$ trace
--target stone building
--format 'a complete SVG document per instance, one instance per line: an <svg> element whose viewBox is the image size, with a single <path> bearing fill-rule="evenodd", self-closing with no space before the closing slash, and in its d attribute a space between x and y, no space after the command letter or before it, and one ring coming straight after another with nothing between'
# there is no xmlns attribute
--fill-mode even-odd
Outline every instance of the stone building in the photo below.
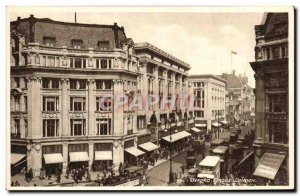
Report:
<svg viewBox="0 0 300 196"><path fill-rule="evenodd" d="M212 75L193 75L189 76L190 83L192 83L194 96L194 107L195 125L196 127L206 131L210 131L213 129L217 130L220 126L222 122L225 123L225 99L226 81L216 76Z"/></svg>
<svg viewBox="0 0 300 196"><path fill-rule="evenodd" d="M241 120L247 120L251 117L250 116L254 114L254 109L255 97L253 92L253 88L248 85L248 78L244 75L239 74L237 76L234 69L231 74L223 73L222 75L218 76L226 81L226 102L225 100L226 108L226 119L227 121L232 123L237 122L235 123L240 123Z"/></svg>
<svg viewBox="0 0 300 196"><path fill-rule="evenodd" d="M138 124L143 125L138 127L140 135L138 141L139 144L149 140L158 144L162 137L169 135L165 131L168 126L177 127L172 130L175 131L182 131L187 130L193 126L193 115L192 108L185 104L184 107L180 106L180 101L183 100L189 101L193 95L191 85L188 80L188 72L190 69L190 65L160 49L148 43L136 43L134 47L134 53L139 58L140 72L141 74L138 78L138 88L143 98L150 95L158 96L157 104L137 111ZM168 102L174 100L174 105L169 104ZM168 124L170 120L171 125Z"/></svg>
<svg viewBox="0 0 300 196"><path fill-rule="evenodd" d="M117 165L123 161L124 146L136 146L137 131L136 126L137 121L135 111L131 111L126 108L115 110L108 106L113 106L113 96L124 93L124 90L133 92L137 91L138 63L138 58L132 54L134 42L126 37L124 29L116 24L110 25L79 24L54 21L50 19L39 19L31 15L30 17L11 22L11 104L11 142L12 164L25 157L27 168L32 168L36 175L42 167L48 164L62 164L65 170L69 162L74 163L79 162L91 166L94 161L112 161ZM106 109L100 108L101 103L105 105Z"/></svg>
<svg viewBox="0 0 300 196"><path fill-rule="evenodd" d="M20 18L10 23L11 53L11 93L10 97L11 125L11 164L14 171L23 166L32 169L36 176L42 167L52 166L66 169L68 165L79 166L85 165L90 167L99 162L113 162L116 167L122 162L127 161L125 155L129 154L137 157L145 153L137 146L160 139L150 136L159 134L156 124L160 123L163 127L169 118L178 125L178 129L189 124L186 120L193 119L189 110L177 108L161 110L155 106L147 109L137 110L125 104L119 107L116 103L119 95L131 101L135 94L145 96L156 93L165 96L185 94L189 92L187 77L187 73L190 68L188 64L147 43L135 45L132 39L127 38L123 27L119 27L116 23L112 25L80 24L55 21L47 18L39 19L32 15L28 18Z"/></svg>
<svg viewBox="0 0 300 196"><path fill-rule="evenodd" d="M260 177L261 183L265 183L270 180L270 183L277 185L288 185L289 156L288 152L289 134L289 129L288 110L289 106L288 101L289 97L288 80L288 62L289 58L288 51L288 38L289 34L288 29L288 13L265 13L261 24L255 26L256 41L255 52L255 62L250 62L251 67L255 72L256 87L255 88L256 101L255 110L256 119L255 130L255 136L256 168L254 175Z"/></svg>

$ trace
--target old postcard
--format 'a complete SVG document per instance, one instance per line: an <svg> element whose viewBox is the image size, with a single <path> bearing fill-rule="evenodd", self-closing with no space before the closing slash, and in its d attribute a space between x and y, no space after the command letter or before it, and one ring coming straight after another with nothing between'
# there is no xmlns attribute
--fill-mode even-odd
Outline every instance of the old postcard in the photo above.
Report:
<svg viewBox="0 0 300 196"><path fill-rule="evenodd" d="M112 190L155 190L291 190L295 189L294 123L294 7L81 7L7 7L7 14L7 121L7 190Z"/></svg>

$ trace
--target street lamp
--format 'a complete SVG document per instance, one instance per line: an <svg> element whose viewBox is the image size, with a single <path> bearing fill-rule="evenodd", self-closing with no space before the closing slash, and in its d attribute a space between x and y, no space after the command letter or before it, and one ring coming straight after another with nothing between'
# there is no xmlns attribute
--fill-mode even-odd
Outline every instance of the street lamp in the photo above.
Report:
<svg viewBox="0 0 300 196"><path fill-rule="evenodd" d="M219 110L217 110L217 116L216 114L218 121L218 140L219 138L220 128L219 124L220 126L219 119Z"/></svg>
<svg viewBox="0 0 300 196"><path fill-rule="evenodd" d="M172 141L171 121L170 119L168 120L167 121L165 125L165 129L166 127L165 131L169 132L170 141L169 144L170 161L170 165L169 178L169 184L170 184L174 181L173 177L172 166L172 145L171 147ZM176 125L176 122L175 123Z"/></svg>

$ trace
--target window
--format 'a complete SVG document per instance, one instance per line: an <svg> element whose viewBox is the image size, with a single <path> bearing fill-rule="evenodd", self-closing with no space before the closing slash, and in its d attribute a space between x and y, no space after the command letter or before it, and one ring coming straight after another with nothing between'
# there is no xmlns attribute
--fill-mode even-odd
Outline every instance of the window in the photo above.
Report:
<svg viewBox="0 0 300 196"><path fill-rule="evenodd" d="M204 111L195 111L195 117L200 118L204 118Z"/></svg>
<svg viewBox="0 0 300 196"><path fill-rule="evenodd" d="M286 144L288 143L288 139L287 132L288 134L287 126L286 122L280 122L268 121L269 137L269 142L276 143Z"/></svg>
<svg viewBox="0 0 300 196"><path fill-rule="evenodd" d="M138 116L137 119L137 128L140 129L145 129L146 127L146 116Z"/></svg>
<svg viewBox="0 0 300 196"><path fill-rule="evenodd" d="M48 66L55 67L55 57L52 56L48 56L47 62L48 60L47 65Z"/></svg>
<svg viewBox="0 0 300 196"><path fill-rule="evenodd" d="M101 50L106 50L110 48L109 43L109 41L99 41L98 44L98 48Z"/></svg>
<svg viewBox="0 0 300 196"><path fill-rule="evenodd" d="M70 122L71 120L70 126L71 126L70 128L71 132L71 136L77 136L86 135L86 120L84 119L71 119Z"/></svg>
<svg viewBox="0 0 300 196"><path fill-rule="evenodd" d="M72 43L73 48L77 49L81 49L83 44L83 41L81 40L74 39L73 38Z"/></svg>
<svg viewBox="0 0 300 196"><path fill-rule="evenodd" d="M43 137L52 137L59 136L59 120L57 119L43 119Z"/></svg>
<svg viewBox="0 0 300 196"><path fill-rule="evenodd" d="M270 94L272 95L268 95L269 101L268 99L269 103L269 109L268 107L267 111L272 112L287 112L287 94Z"/></svg>
<svg viewBox="0 0 300 196"><path fill-rule="evenodd" d="M59 111L59 97L45 97L44 95L43 100L43 111Z"/></svg>
<svg viewBox="0 0 300 196"><path fill-rule="evenodd" d="M43 37L43 41L46 46L51 46L51 47L55 46L55 40L56 42L55 37Z"/></svg>
<svg viewBox="0 0 300 196"><path fill-rule="evenodd" d="M28 123L27 119L24 119L25 135L26 138L28 135Z"/></svg>
<svg viewBox="0 0 300 196"><path fill-rule="evenodd" d="M15 84L15 88L20 88L20 79L18 78L14 78Z"/></svg>
<svg viewBox="0 0 300 196"><path fill-rule="evenodd" d="M86 98L84 97L70 97L70 111L85 111L86 109Z"/></svg>
<svg viewBox="0 0 300 196"><path fill-rule="evenodd" d="M71 79L70 82L70 89L74 90L78 89L76 90L82 90L86 89L86 80L77 80Z"/></svg>
<svg viewBox="0 0 300 196"><path fill-rule="evenodd" d="M111 111L112 109L112 101L111 97L96 97L96 111Z"/></svg>
<svg viewBox="0 0 300 196"><path fill-rule="evenodd" d="M111 119L101 118L102 119L97 119L96 122L97 135L111 135Z"/></svg>
<svg viewBox="0 0 300 196"><path fill-rule="evenodd" d="M110 80L96 80L96 89L99 90L111 90L112 88L112 81Z"/></svg>
<svg viewBox="0 0 300 196"><path fill-rule="evenodd" d="M14 132L15 134L19 134L20 132L20 119L14 119Z"/></svg>
<svg viewBox="0 0 300 196"><path fill-rule="evenodd" d="M58 89L59 87L59 79L49 78L43 78L42 81L42 87L46 89Z"/></svg>
<svg viewBox="0 0 300 196"><path fill-rule="evenodd" d="M25 111L29 110L28 109L28 103L27 96L24 96L24 101Z"/></svg>
<svg viewBox="0 0 300 196"><path fill-rule="evenodd" d="M112 59L96 59L96 68L99 69L111 69L112 67Z"/></svg>

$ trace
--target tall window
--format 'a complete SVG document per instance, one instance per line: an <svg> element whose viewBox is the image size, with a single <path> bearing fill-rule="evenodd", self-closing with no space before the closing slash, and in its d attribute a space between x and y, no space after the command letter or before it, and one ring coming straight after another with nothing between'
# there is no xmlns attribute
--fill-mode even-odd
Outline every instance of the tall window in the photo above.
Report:
<svg viewBox="0 0 300 196"><path fill-rule="evenodd" d="M86 111L86 98L84 97L70 97L70 111Z"/></svg>
<svg viewBox="0 0 300 196"><path fill-rule="evenodd" d="M42 78L42 87L46 89L58 89L59 87L59 79L53 78Z"/></svg>
<svg viewBox="0 0 300 196"><path fill-rule="evenodd" d="M111 97L96 97L96 111L111 111L112 109L112 101Z"/></svg>
<svg viewBox="0 0 300 196"><path fill-rule="evenodd" d="M43 137L52 137L59 136L59 120L57 119L43 119Z"/></svg>
<svg viewBox="0 0 300 196"><path fill-rule="evenodd" d="M28 103L27 96L24 96L24 106L26 112L28 109Z"/></svg>
<svg viewBox="0 0 300 196"><path fill-rule="evenodd" d="M48 60L47 65L48 66L55 67L55 57L52 56L48 56L47 62Z"/></svg>
<svg viewBox="0 0 300 196"><path fill-rule="evenodd" d="M87 59L85 58L70 58L70 67L73 68L86 68L86 63Z"/></svg>
<svg viewBox="0 0 300 196"><path fill-rule="evenodd" d="M111 135L111 119L103 118L99 118L101 119L97 119L96 122L96 129L97 135Z"/></svg>
<svg viewBox="0 0 300 196"><path fill-rule="evenodd" d="M200 118L204 118L204 111L195 111L194 114L195 112L195 117Z"/></svg>
<svg viewBox="0 0 300 196"><path fill-rule="evenodd" d="M138 116L137 119L137 128L140 129L145 129L146 127L146 116Z"/></svg>
<svg viewBox="0 0 300 196"><path fill-rule="evenodd" d="M99 90L111 90L112 88L112 81L110 80L96 80L96 89Z"/></svg>
<svg viewBox="0 0 300 196"><path fill-rule="evenodd" d="M268 97L269 105L268 112L287 112L287 94L269 94Z"/></svg>
<svg viewBox="0 0 300 196"><path fill-rule="evenodd" d="M43 111L59 111L59 97L45 97L44 95L43 100Z"/></svg>
<svg viewBox="0 0 300 196"><path fill-rule="evenodd" d="M20 119L14 119L14 133L18 135L19 133L20 135Z"/></svg>
<svg viewBox="0 0 300 196"><path fill-rule="evenodd" d="M71 120L70 126L71 126L70 128L71 132L71 136L75 136L86 135L86 120L84 119L71 119L70 122Z"/></svg>
<svg viewBox="0 0 300 196"><path fill-rule="evenodd" d="M77 80L71 79L70 82L70 89L73 90L77 89L78 90L82 90L86 89L86 80Z"/></svg>
<svg viewBox="0 0 300 196"><path fill-rule="evenodd" d="M99 69L111 69L112 67L112 59L96 59L96 68Z"/></svg>
<svg viewBox="0 0 300 196"><path fill-rule="evenodd" d="M286 122L278 122L270 121L268 122L269 136L269 142L276 143L287 144L288 142L288 138L287 134L288 130L287 131L287 126Z"/></svg>

